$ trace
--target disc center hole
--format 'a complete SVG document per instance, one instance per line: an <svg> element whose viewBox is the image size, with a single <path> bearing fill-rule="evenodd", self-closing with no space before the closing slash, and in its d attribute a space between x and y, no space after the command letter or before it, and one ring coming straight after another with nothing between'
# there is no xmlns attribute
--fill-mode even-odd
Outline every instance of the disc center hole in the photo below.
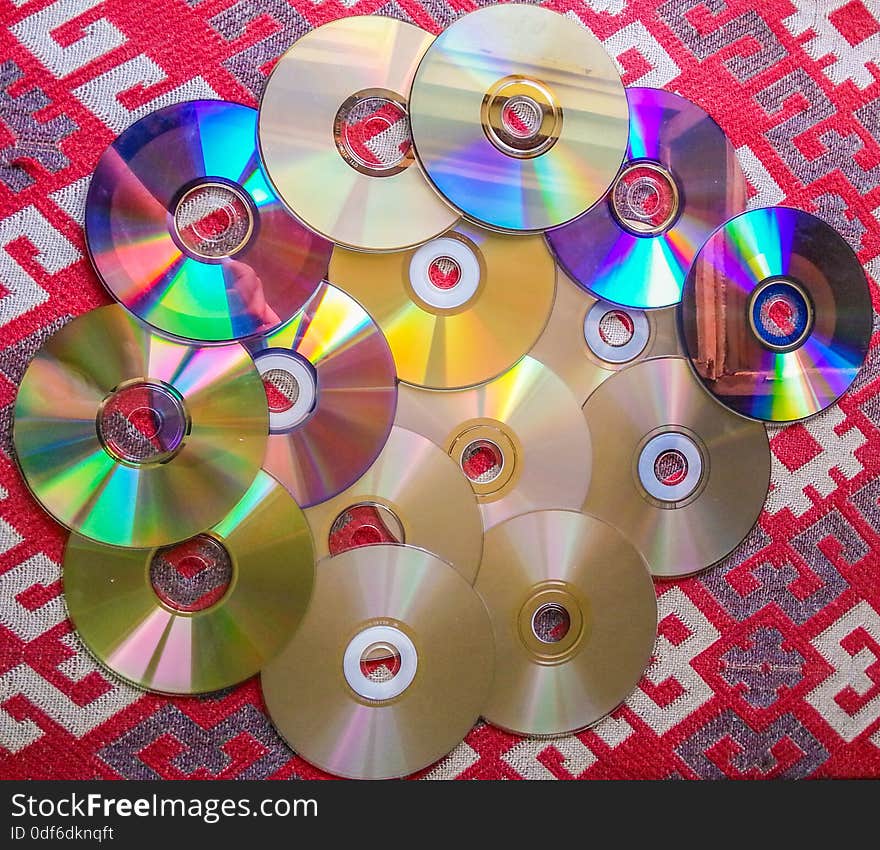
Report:
<svg viewBox="0 0 880 850"><path fill-rule="evenodd" d="M127 383L113 391L102 403L96 421L98 435L105 449L114 459L133 464L164 462L172 457L182 446L188 430L188 418L182 399L171 387L143 380Z"/></svg>
<svg viewBox="0 0 880 850"><path fill-rule="evenodd" d="M501 112L501 119L505 130L510 134L520 139L527 140L535 137L540 130L543 118L543 112L540 105L533 99L525 95L518 95L510 98L503 105Z"/></svg>
<svg viewBox="0 0 880 850"><path fill-rule="evenodd" d="M401 668L401 653L391 642L379 641L369 645L362 653L360 659L360 668L363 676L373 682L389 682L397 676Z"/></svg>
<svg viewBox="0 0 880 850"><path fill-rule="evenodd" d="M487 484L496 480L502 473L504 466L504 455L499 446L490 440L480 439L468 444L464 449L461 456L461 467L466 476L471 482L479 484Z"/></svg>
<svg viewBox="0 0 880 850"><path fill-rule="evenodd" d="M462 276L462 270L460 265L456 259L448 256L440 256L433 260L429 266L428 273L430 283L436 288L440 290L448 290L453 289L461 282Z"/></svg>
<svg viewBox="0 0 880 850"><path fill-rule="evenodd" d="M334 120L333 134L338 152L351 167L363 174L380 177L396 174L408 167L413 162L412 143L408 115L404 100L394 93L383 89L369 89L357 93L345 100L338 110Z"/></svg>
<svg viewBox="0 0 880 850"><path fill-rule="evenodd" d="M669 487L677 486L684 482L688 473L688 463L686 457L678 450L673 449L661 452L654 461L654 474L658 482L663 485Z"/></svg>
<svg viewBox="0 0 880 850"><path fill-rule="evenodd" d="M534 636L544 644L555 644L565 639L571 629L571 616L565 607L556 603L546 603L537 609L532 618L531 625Z"/></svg>
<svg viewBox="0 0 880 850"><path fill-rule="evenodd" d="M210 608L223 598L231 585L233 577L233 561L226 547L218 540L208 535L202 534L180 543L159 549L152 557L149 568L149 580L156 595L166 607L181 613L193 613Z"/></svg>
<svg viewBox="0 0 880 850"><path fill-rule="evenodd" d="M398 516L389 508L381 504L370 502L361 502L347 508L339 514L332 524L328 540L328 548L331 555L337 555L348 550L377 544L401 544L405 542L405 534L403 525Z"/></svg>
<svg viewBox="0 0 880 850"><path fill-rule="evenodd" d="M178 238L187 251L199 258L216 260L232 256L244 248L253 232L253 217L249 205L242 194L229 185L212 182L202 182L191 188L182 195L175 208L173 216L175 230Z"/></svg>
<svg viewBox="0 0 880 850"><path fill-rule="evenodd" d="M628 345L633 339L635 332L635 324L631 316L624 311L615 309L607 312L599 319L598 330L600 337L604 343L616 348Z"/></svg>
<svg viewBox="0 0 880 850"><path fill-rule="evenodd" d="M279 349L269 349L255 354L255 363L261 376L269 410L270 430L274 433L288 432L299 426L309 418L316 408L318 391L317 372L311 363L296 352Z"/></svg>
<svg viewBox="0 0 880 850"><path fill-rule="evenodd" d="M300 396L300 386L295 376L289 371L279 368L274 368L267 371L262 377L270 411L278 413L289 411L296 403Z"/></svg>
<svg viewBox="0 0 880 850"><path fill-rule="evenodd" d="M749 312L750 323L759 340L767 347L775 351L789 351L799 347L811 332L814 318L811 301L799 284L786 278L775 278L766 281L755 290L752 296Z"/></svg>
<svg viewBox="0 0 880 850"><path fill-rule="evenodd" d="M679 208L679 192L674 177L663 167L653 163L636 162L625 167L614 183L610 195L612 209L621 224L632 232L643 235L656 235L664 231L676 218Z"/></svg>

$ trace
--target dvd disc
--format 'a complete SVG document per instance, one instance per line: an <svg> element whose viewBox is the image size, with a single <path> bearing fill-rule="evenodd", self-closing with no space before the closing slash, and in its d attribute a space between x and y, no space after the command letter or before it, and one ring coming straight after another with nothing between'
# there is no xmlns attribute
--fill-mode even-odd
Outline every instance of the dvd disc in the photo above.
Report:
<svg viewBox="0 0 880 850"><path fill-rule="evenodd" d="M760 515L768 491L771 459L765 426L736 416L714 402L696 380L685 358L652 359L633 365L607 380L594 392L584 409L594 444L593 474L584 510L615 526L638 548L655 577L676 578L692 574L721 561L747 536Z"/></svg>
<svg viewBox="0 0 880 850"><path fill-rule="evenodd" d="M847 242L831 226L806 212L781 207L752 210L734 218L714 233L699 253L686 282L681 308L683 339L693 367L708 390L723 404L741 415L764 421L787 422L810 416L830 406L850 387L865 359L871 338L873 315L871 298L864 270Z"/></svg>
<svg viewBox="0 0 880 850"><path fill-rule="evenodd" d="M716 227L745 209L748 187L732 146L716 122L698 106L678 95L657 89L633 87L626 90L630 113L629 138L625 163L602 202L571 223L547 233L550 246L570 276L601 299L634 308L656 308L678 304L686 275L698 250Z"/></svg>
<svg viewBox="0 0 880 850"><path fill-rule="evenodd" d="M507 370L531 348L545 326L553 304L555 288L555 264L541 237L504 237L471 225L461 225L414 250L390 254L365 254L335 249L331 261L329 280L360 300L385 332L393 352L400 378L410 384L440 389L466 387L485 382Z"/></svg>
<svg viewBox="0 0 880 850"><path fill-rule="evenodd" d="M95 268L112 296L136 315L159 330L186 339L214 342L239 339L277 327L299 310L325 276L332 245L301 225L284 207L269 184L256 150L256 110L222 101L192 101L156 110L126 129L99 159L88 193L85 218L87 244Z"/></svg>
<svg viewBox="0 0 880 850"><path fill-rule="evenodd" d="M455 463L428 438L396 426L377 460L362 478L341 494L305 511L313 534L319 559L358 546L389 542L412 545L429 551L451 564L472 584L476 575L482 551L483 529L480 512L470 486Z"/></svg>
<svg viewBox="0 0 880 850"><path fill-rule="evenodd" d="M268 393L270 433L264 467L283 483L302 507L310 506L334 496L352 484L368 469L384 446L393 422L397 401L397 385L393 356L381 331L359 303L336 288L324 283L301 311L280 329L247 343Z"/></svg>
<svg viewBox="0 0 880 850"><path fill-rule="evenodd" d="M456 747L478 719L489 691L494 661L492 630L485 607L471 586L450 566L429 553L412 547L387 545L354 550L320 562L312 604L297 634L261 674L262 688L269 716L287 742L305 760L330 773L358 780L402 777L428 766Z"/></svg>
<svg viewBox="0 0 880 850"><path fill-rule="evenodd" d="M543 511L519 516L495 527L487 534L484 556L475 588L483 599L492 620L496 647L495 679L483 715L491 723L518 734L555 736L577 732L607 715L632 693L652 657L657 627L657 606L653 583L640 554L617 530L591 516L569 511Z"/></svg>
<svg viewBox="0 0 880 850"><path fill-rule="evenodd" d="M434 441L451 456L470 484L479 501L486 529L519 514L548 508L579 509L587 493L591 467L591 436L578 401L559 377L532 357L525 357L511 370L490 383L468 390L440 392L401 386L399 398L397 423Z"/></svg>
<svg viewBox="0 0 880 850"><path fill-rule="evenodd" d="M620 166L626 149L628 120L626 96L616 66L597 38L569 18L547 9L521 4L506 4L479 9L458 19L439 35L427 51L416 72L410 97L410 115L416 154L424 170L441 194L471 219L494 228L511 231L538 231L567 222L594 204L606 192Z"/></svg>
<svg viewBox="0 0 880 850"><path fill-rule="evenodd" d="M656 357L682 355L682 347L679 341L675 308L645 311L619 306L597 299L571 281L563 271L559 270L556 298L547 327L529 354L558 374L583 404L598 386L621 369L636 362Z"/></svg>
<svg viewBox="0 0 880 850"><path fill-rule="evenodd" d="M259 142L268 173L284 201L311 228L342 245L361 250L399 250L426 241L451 227L460 216L435 193L413 160L407 102L414 71L434 36L417 27L385 16L353 16L325 24L301 37L278 62L266 85L260 107Z"/></svg>
<svg viewBox="0 0 880 850"><path fill-rule="evenodd" d="M279 651L295 631L306 610L314 582L315 564L310 535L302 512L286 492L272 477L262 471L234 509L212 529L184 542L159 549L123 549L94 543L76 535L70 537L64 557L64 593L70 616L81 638L101 663L126 680L149 690L174 694L203 693L229 687L257 673Z"/></svg>
<svg viewBox="0 0 880 850"><path fill-rule="evenodd" d="M188 538L219 522L241 498L258 473L266 445L268 425L266 398L258 372L240 344L198 348L153 335L118 305L102 307L76 319L50 338L27 368L15 404L14 443L21 471L34 496L49 513L75 532L103 543L136 547L160 546Z"/></svg>

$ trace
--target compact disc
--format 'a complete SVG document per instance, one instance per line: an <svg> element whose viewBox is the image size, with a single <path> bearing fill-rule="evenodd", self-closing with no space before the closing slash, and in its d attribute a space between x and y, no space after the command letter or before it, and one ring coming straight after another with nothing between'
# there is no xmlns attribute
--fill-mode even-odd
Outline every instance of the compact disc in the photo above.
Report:
<svg viewBox="0 0 880 850"><path fill-rule="evenodd" d="M871 297L863 268L847 242L829 225L807 212L778 207L751 210L733 219L715 232L698 254L685 285L681 308L682 337L695 372L716 399L741 415L765 421L784 422L804 418L829 407L849 388L864 362L871 338L873 314Z"/></svg>
<svg viewBox="0 0 880 850"><path fill-rule="evenodd" d="M597 38L573 20L547 9L519 3L485 7L457 19L434 40L417 69L410 96L410 115L416 155L428 176L442 195L471 219L503 231L538 231L563 223L582 213L604 195L620 166L626 149L628 116L626 97L616 66Z"/></svg>
<svg viewBox="0 0 880 850"><path fill-rule="evenodd" d="M485 551L476 586L489 612L495 636L496 666L492 689L483 714L489 722L521 735L557 736L578 731L606 716L632 693L652 657L657 627L657 606L653 582L640 554L616 529L590 516L571 511L543 511L522 515L494 527L486 536Z"/></svg>
<svg viewBox="0 0 880 850"><path fill-rule="evenodd" d="M721 128L699 106L678 95L657 89L633 87L626 90L630 110L629 141L624 164L603 201L571 223L547 233L550 246L569 275L601 299L635 308L656 308L678 304L686 275L698 250L715 228L746 208L747 184L734 150Z"/></svg>
<svg viewBox="0 0 880 850"><path fill-rule="evenodd" d="M224 101L192 101L162 108L135 122L110 145L97 164L88 193L85 218L87 244L95 268L113 297L142 319L163 332L197 341L224 341L239 339L277 327L301 308L325 275L332 245L301 225L284 207L269 184L256 150L256 110Z"/></svg>
<svg viewBox="0 0 880 850"><path fill-rule="evenodd" d="M616 305L596 298L574 283L559 270L556 299L546 328L529 355L549 367L562 378L581 403L604 381L621 369L639 361L655 357L682 354L678 334L676 309L671 307L658 310L646 311Z"/></svg>
<svg viewBox="0 0 880 850"><path fill-rule="evenodd" d="M19 464L32 493L48 512L73 531L100 542L135 547L159 546L185 539L220 521L242 497L259 471L266 445L268 416L261 379L245 349L238 344L204 347L186 345L154 335L118 305L99 308L72 321L48 340L25 371L15 404L14 442Z"/></svg>
<svg viewBox="0 0 880 850"><path fill-rule="evenodd" d="M288 743L303 758L325 771L350 778L377 779L400 777L429 766L457 746L477 720L488 695L494 664L492 629L485 606L469 584L445 562L423 550L404 546L384 545L352 550L320 562L312 603L296 635L262 673L262 688L269 716Z"/></svg>
<svg viewBox="0 0 880 850"><path fill-rule="evenodd" d="M539 236L503 236L464 223L415 249L389 254L367 254L335 249L332 255L329 276L331 281L360 300L384 331L393 352L400 378L411 384L441 389L465 387L485 382L507 370L531 348L545 326L553 304L555 288L555 262Z"/></svg>
<svg viewBox="0 0 880 850"><path fill-rule="evenodd" d="M256 674L292 636L305 612L314 583L315 563L309 530L302 512L279 483L263 471L228 515L209 530L183 542L156 549L124 549L95 543L72 534L64 556L64 593L70 616L81 638L100 661L118 675L140 687L164 693L191 694L223 689Z"/></svg>
<svg viewBox="0 0 880 850"><path fill-rule="evenodd" d="M434 36L411 24L381 16L355 16L329 22L304 35L281 57L268 80L260 106L259 141L266 168L281 197L306 224L335 242L359 250L397 250L426 241L452 226L460 216L435 193L413 160L407 100L416 68Z"/></svg>
<svg viewBox="0 0 880 850"><path fill-rule="evenodd" d="M736 416L713 401L695 378L686 359L669 357L643 361L623 370L602 384L583 408L594 442L593 474L584 509L618 528L640 551L655 577L675 578L692 574L723 559L746 537L758 519L768 491L771 459L765 426Z"/></svg>
<svg viewBox="0 0 880 850"><path fill-rule="evenodd" d="M264 467L286 486L302 508L335 496L358 479L374 461L386 442L394 418L397 400L397 384L393 356L381 331L361 305L335 287L323 284L306 305L292 320L270 334L247 343L265 385L269 404L269 438Z"/></svg>
<svg viewBox="0 0 880 850"><path fill-rule="evenodd" d="M439 448L427 438L400 427L394 427L383 450L371 468L345 492L306 511L319 558L359 546L389 542L395 542L420 547L451 563L471 584L476 576L482 551L483 529L480 512L473 492L458 466Z"/></svg>
<svg viewBox="0 0 880 850"><path fill-rule="evenodd" d="M519 514L547 508L579 509L587 493L591 467L591 436L578 401L559 376L528 355L509 371L493 381L469 390L439 392L402 386L400 390L397 423L427 437L445 449L471 486L481 507L485 529Z"/></svg>

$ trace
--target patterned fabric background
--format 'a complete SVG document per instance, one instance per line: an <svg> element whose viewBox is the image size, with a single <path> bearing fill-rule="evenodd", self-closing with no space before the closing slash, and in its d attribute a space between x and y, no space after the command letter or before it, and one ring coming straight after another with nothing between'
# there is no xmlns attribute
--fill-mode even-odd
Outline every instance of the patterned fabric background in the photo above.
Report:
<svg viewBox="0 0 880 850"><path fill-rule="evenodd" d="M59 581L64 534L33 504L10 457L11 403L28 359L44 339L71 317L107 301L86 258L81 223L89 176L104 147L130 123L159 106L197 97L230 99L256 105L274 59L310 27L347 14L379 13L407 19L435 32L483 0L28 0L0 0L0 497L0 776L39 778L288 778L320 775L285 748L266 719L256 681L207 698L171 699L142 694L101 670L81 646L67 619ZM699 578L657 585L661 619L655 659L636 694L612 717L584 734L548 742L518 739L487 726L478 727L450 757L424 774L430 778L880 777L880 353L878 339L854 391L820 417L772 433L772 491L758 529L732 558ZM873 0L590 0L552 0L548 5L591 28L618 61L626 84L669 88L697 102L718 120L733 142L752 188L752 205L784 203L817 213L847 236L875 282L880 278L880 4Z"/></svg>

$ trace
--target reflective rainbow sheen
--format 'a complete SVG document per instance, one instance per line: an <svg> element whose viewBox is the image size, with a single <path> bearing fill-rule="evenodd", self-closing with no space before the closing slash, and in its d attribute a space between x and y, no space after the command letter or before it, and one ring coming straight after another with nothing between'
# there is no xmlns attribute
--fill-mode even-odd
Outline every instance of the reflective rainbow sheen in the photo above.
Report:
<svg viewBox="0 0 880 850"><path fill-rule="evenodd" d="M262 460L268 427L265 394L258 374L245 350L239 344L200 348L164 339L151 333L117 305L97 309L74 320L47 341L26 370L15 404L14 440L18 461L30 489L46 510L66 526L90 539L121 546L160 546L188 538L217 522L231 509L254 479ZM180 394L189 417L189 429L177 454L165 463L126 464L115 460L99 440L96 424L102 402L120 383L144 379L167 383Z"/></svg>
<svg viewBox="0 0 880 850"><path fill-rule="evenodd" d="M872 325L872 306L863 268L842 236L818 218L798 210L780 207L751 210L733 219L713 235L698 256L686 283L682 303L684 341L699 376L718 399L737 412L755 419L782 422L800 419L822 410L838 399L853 382L866 356ZM764 346L750 327L748 316L753 291L766 280L778 276L791 279L803 288L815 313L813 329L799 348L780 353ZM714 296L716 310L724 310L725 323L717 333L725 348L723 370L713 373L699 344L703 322L701 305Z"/></svg>
<svg viewBox="0 0 880 850"><path fill-rule="evenodd" d="M352 298L333 286L323 283L302 310L274 333L252 340L248 346L257 363L262 353L278 351L291 352L307 360L314 369L317 382L317 400L313 415L293 428L282 432L272 429L263 467L283 483L301 506L306 507L335 496L359 479L380 453L388 437L397 408L397 384L394 360L385 337L366 311Z"/></svg>
<svg viewBox="0 0 880 850"><path fill-rule="evenodd" d="M221 101L191 101L155 111L126 129L101 157L91 183L86 206L86 239L93 262L109 293L145 321L167 333L192 340L225 341L242 338L277 327L302 307L326 273L332 244L308 230L289 214L270 186L256 150L257 110ZM173 213L182 194L199 182L230 183L244 194L254 221L253 235L236 255L207 261L187 253L173 235Z"/></svg>
<svg viewBox="0 0 880 850"><path fill-rule="evenodd" d="M426 173L443 196L474 220L503 230L537 231L564 223L583 212L604 194L621 164L627 136L627 110L623 87L614 63L594 36L562 15L543 8L516 4L487 7L463 16L444 30L428 49L416 73L410 97L410 119L416 153ZM564 115L559 138L548 151L531 159L506 155L489 140L481 123L481 107L485 95L499 80L516 74L540 82L552 92Z"/></svg>
<svg viewBox="0 0 880 850"><path fill-rule="evenodd" d="M225 517L208 532L229 551L235 570L228 592L212 606L195 612L179 611L161 602L150 581L150 566L157 549L122 549L96 543L74 534L70 538L64 556L64 592L70 616L86 645L112 671L137 686L164 693L187 694L210 692L233 685L257 673L294 633L308 605L315 577L314 552L305 516L281 485L265 472L259 472L253 483Z"/></svg>
<svg viewBox="0 0 880 850"><path fill-rule="evenodd" d="M635 87L626 89L630 112L629 139L626 162L642 160L661 165L673 175L682 201L679 216L665 232L655 236L634 234L623 228L614 215L608 197L574 221L547 233L549 244L567 273L579 284L606 301L640 309L659 308L679 303L683 284L696 252L716 227L746 208L746 183L733 150L721 129L701 108L680 96L656 89Z"/></svg>

